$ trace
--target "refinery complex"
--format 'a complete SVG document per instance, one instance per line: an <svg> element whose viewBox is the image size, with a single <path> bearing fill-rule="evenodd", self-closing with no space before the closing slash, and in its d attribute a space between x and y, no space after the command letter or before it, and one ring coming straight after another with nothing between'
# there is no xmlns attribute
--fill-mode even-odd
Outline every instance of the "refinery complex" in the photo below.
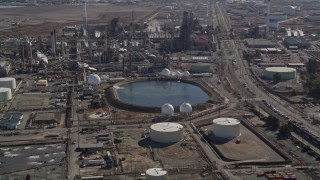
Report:
<svg viewBox="0 0 320 180"><path fill-rule="evenodd" d="M77 180L87 179L104 180L243 180L267 179L298 180L320 179L320 0L314 0L86 0L0 0L0 180L54 180L58 179Z"/></svg>

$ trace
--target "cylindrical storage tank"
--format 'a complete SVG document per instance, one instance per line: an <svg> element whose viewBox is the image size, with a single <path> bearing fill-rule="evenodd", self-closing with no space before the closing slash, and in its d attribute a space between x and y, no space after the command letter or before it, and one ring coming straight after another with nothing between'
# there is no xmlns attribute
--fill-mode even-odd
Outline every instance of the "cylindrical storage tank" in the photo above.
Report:
<svg viewBox="0 0 320 180"><path fill-rule="evenodd" d="M183 137L183 127L181 124L168 122L161 122L163 123L158 123L151 125L150 130L150 139L153 141L161 143L174 143L180 141Z"/></svg>
<svg viewBox="0 0 320 180"><path fill-rule="evenodd" d="M296 70L295 68L281 67L269 67L265 69L264 73L264 77L268 79L274 79L275 74L279 73L278 74L280 75L280 79L282 80L286 80L293 79L296 77Z"/></svg>
<svg viewBox="0 0 320 180"><path fill-rule="evenodd" d="M185 102L181 104L180 107L180 112L186 114L191 114L192 110L192 107L190 103L187 103Z"/></svg>
<svg viewBox="0 0 320 180"><path fill-rule="evenodd" d="M236 119L232 118L218 118L213 120L213 134L217 137L229 139L232 139L240 135L240 121Z"/></svg>
<svg viewBox="0 0 320 180"><path fill-rule="evenodd" d="M15 78L9 77L3 77L5 78L0 78L0 87L3 87L12 89L16 89L16 82Z"/></svg>
<svg viewBox="0 0 320 180"><path fill-rule="evenodd" d="M151 168L147 170L146 173L146 180L167 180L168 178L167 171L161 168Z"/></svg>
<svg viewBox="0 0 320 180"><path fill-rule="evenodd" d="M162 104L161 111L162 114L172 116L174 113L174 108L171 104L167 103L163 105Z"/></svg>
<svg viewBox="0 0 320 180"><path fill-rule="evenodd" d="M11 89L10 88L6 88L0 87L0 102L5 102L12 99Z"/></svg>

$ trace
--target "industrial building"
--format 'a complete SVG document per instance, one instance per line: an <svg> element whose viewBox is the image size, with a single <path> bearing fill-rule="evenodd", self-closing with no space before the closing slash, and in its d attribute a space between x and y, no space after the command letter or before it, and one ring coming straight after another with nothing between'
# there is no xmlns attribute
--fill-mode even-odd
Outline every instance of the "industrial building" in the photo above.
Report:
<svg viewBox="0 0 320 180"><path fill-rule="evenodd" d="M8 62L4 60L0 59L0 77L4 77L8 75L11 69L11 64Z"/></svg>
<svg viewBox="0 0 320 180"><path fill-rule="evenodd" d="M37 112L36 116L35 117L32 122L33 125L48 126L55 127L60 123L61 119L61 113L55 112Z"/></svg>
<svg viewBox="0 0 320 180"><path fill-rule="evenodd" d="M3 115L3 116L0 120L0 127L3 129L17 129L18 127L18 126L23 118L23 114L19 112L8 112Z"/></svg>
<svg viewBox="0 0 320 180"><path fill-rule="evenodd" d="M160 143L167 143L165 144L175 143L179 141L183 138L183 127L181 124L168 122L161 122L163 123L158 123L151 125L150 130L150 136L151 140Z"/></svg>
<svg viewBox="0 0 320 180"><path fill-rule="evenodd" d="M213 120L213 126L212 133L217 137L227 139L232 139L241 135L240 128L241 123L240 122L239 120L232 118L217 118Z"/></svg>
<svg viewBox="0 0 320 180"><path fill-rule="evenodd" d="M320 13L316 13L312 14L311 13L308 17L307 15L307 19L310 21L320 21Z"/></svg>
<svg viewBox="0 0 320 180"><path fill-rule="evenodd" d="M284 6L283 9L283 14L291 16L295 16L296 14L296 10L300 9L299 8L295 6Z"/></svg>
<svg viewBox="0 0 320 180"><path fill-rule="evenodd" d="M39 89L46 89L48 87L48 83L47 80L43 79L42 80L38 80L36 83L36 87Z"/></svg>
<svg viewBox="0 0 320 180"><path fill-rule="evenodd" d="M210 73L211 71L210 66L208 65L192 65L190 71L190 72L195 73Z"/></svg>
<svg viewBox="0 0 320 180"><path fill-rule="evenodd" d="M282 80L286 80L293 79L296 77L296 69L287 67L269 67L265 69L264 73L264 77L268 79L274 79L274 75L278 73L280 75L280 79Z"/></svg>
<svg viewBox="0 0 320 180"><path fill-rule="evenodd" d="M276 45L276 43L269 41L271 40L261 39L245 39L245 43L248 48L274 48Z"/></svg>
<svg viewBox="0 0 320 180"><path fill-rule="evenodd" d="M146 180L166 180L168 179L168 175L167 171L162 168L151 168L147 170L146 173Z"/></svg>
<svg viewBox="0 0 320 180"><path fill-rule="evenodd" d="M302 38L290 37L286 37L283 42L283 43L289 50L291 47L295 47L303 49L308 49L310 47L310 43L304 39Z"/></svg>

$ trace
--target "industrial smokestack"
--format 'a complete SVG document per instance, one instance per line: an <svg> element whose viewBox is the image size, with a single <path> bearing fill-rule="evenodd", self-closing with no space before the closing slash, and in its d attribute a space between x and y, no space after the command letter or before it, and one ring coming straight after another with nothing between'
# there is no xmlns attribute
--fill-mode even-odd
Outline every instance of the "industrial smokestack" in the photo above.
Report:
<svg viewBox="0 0 320 180"><path fill-rule="evenodd" d="M51 49L53 54L55 55L56 53L56 48L55 37L54 32L51 32Z"/></svg>
<svg viewBox="0 0 320 180"><path fill-rule="evenodd" d="M86 1L84 1L83 10L83 17L84 29L87 29L87 10L86 3L87 5Z"/></svg>
<svg viewBox="0 0 320 180"><path fill-rule="evenodd" d="M54 42L55 50L54 54L56 57L57 45L57 39L56 30L55 28L53 32L54 36Z"/></svg>
<svg viewBox="0 0 320 180"><path fill-rule="evenodd" d="M271 7L270 3L271 5L271 0L268 0L267 13L266 28L266 38L269 38L269 30L270 16L270 5Z"/></svg>

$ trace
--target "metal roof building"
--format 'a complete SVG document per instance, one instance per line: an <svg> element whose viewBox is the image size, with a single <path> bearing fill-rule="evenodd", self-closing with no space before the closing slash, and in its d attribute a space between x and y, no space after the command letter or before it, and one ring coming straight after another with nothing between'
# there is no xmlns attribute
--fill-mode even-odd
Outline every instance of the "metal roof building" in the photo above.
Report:
<svg viewBox="0 0 320 180"><path fill-rule="evenodd" d="M291 37L286 37L283 42L283 43L287 48L293 46L297 46L299 48L306 49L310 47L310 43L305 40L306 39Z"/></svg>
<svg viewBox="0 0 320 180"><path fill-rule="evenodd" d="M19 112L8 112L3 115L3 116L0 120L0 127L4 129L17 129L17 127L20 123L23 118L23 114Z"/></svg>
<svg viewBox="0 0 320 180"><path fill-rule="evenodd" d="M263 39L245 39L245 44L250 48L274 48L276 45L276 43L269 41L271 40Z"/></svg>

